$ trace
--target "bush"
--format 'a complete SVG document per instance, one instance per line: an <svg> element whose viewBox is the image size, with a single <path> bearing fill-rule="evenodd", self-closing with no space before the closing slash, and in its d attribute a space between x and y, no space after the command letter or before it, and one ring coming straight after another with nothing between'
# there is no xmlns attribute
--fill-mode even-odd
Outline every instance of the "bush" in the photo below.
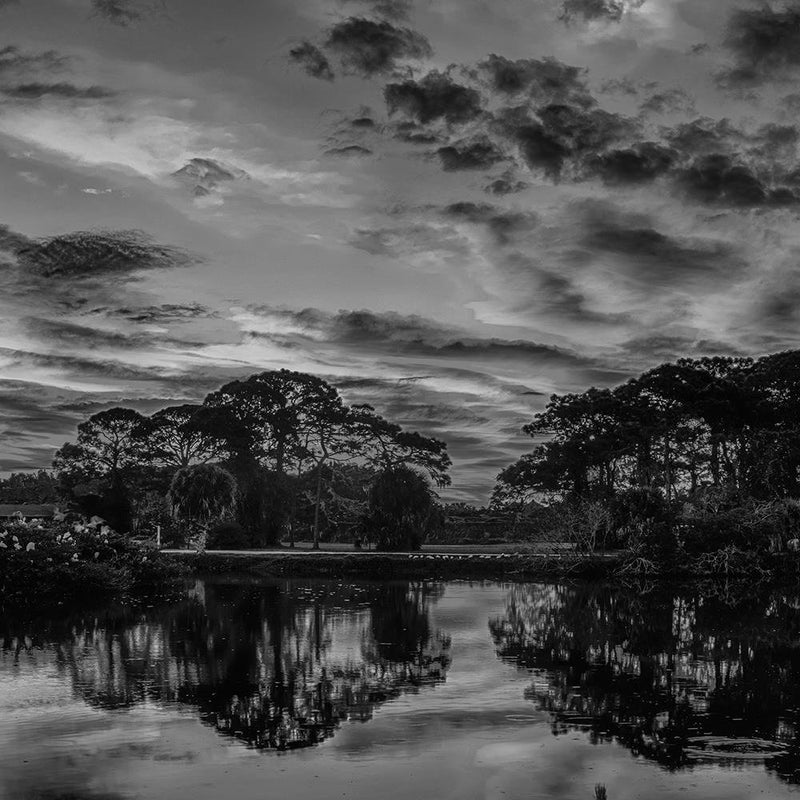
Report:
<svg viewBox="0 0 800 800"><path fill-rule="evenodd" d="M21 607L46 606L72 602L89 602L128 601L157 595L173 589L184 571L153 548L137 544L116 533L100 520L89 522L19 522L0 529L0 604L5 607Z"/></svg>
<svg viewBox="0 0 800 800"><path fill-rule="evenodd" d="M245 549L250 547L250 543L244 530L240 524L235 522L225 522L212 527L209 533L207 545L208 549Z"/></svg>
<svg viewBox="0 0 800 800"><path fill-rule="evenodd" d="M435 513L432 492L424 476L408 467L401 466L381 472L370 490L368 501L368 510L363 524L371 538L375 539L379 550L390 551L419 550L428 531L439 523L439 518Z"/></svg>

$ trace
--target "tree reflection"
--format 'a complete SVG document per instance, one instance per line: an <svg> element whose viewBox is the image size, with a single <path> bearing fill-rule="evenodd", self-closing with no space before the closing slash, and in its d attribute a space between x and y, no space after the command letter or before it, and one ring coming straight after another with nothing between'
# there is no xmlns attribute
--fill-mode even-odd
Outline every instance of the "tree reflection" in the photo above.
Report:
<svg viewBox="0 0 800 800"><path fill-rule="evenodd" d="M409 582L376 585L286 581L268 584L197 584L192 601L135 617L113 615L72 620L67 626L40 632L40 643L7 632L2 646L8 657L19 649L51 641L54 662L89 703L108 708L123 708L146 700L188 704L198 709L204 722L257 748L289 749L311 745L330 737L343 720L369 720L377 706L410 690L444 681L449 663L450 639L431 625L430 606L441 594L441 586Z"/></svg>
<svg viewBox="0 0 800 800"><path fill-rule="evenodd" d="M800 605L794 598L779 594L760 597L743 595L740 600L714 598L714 594L626 593L588 587L521 585L510 590L504 616L490 621L489 625L499 656L532 671L533 680L525 695L541 710L550 712L555 735L575 727L588 730L593 742L615 739L637 753L673 769L706 760L732 764L742 760L759 759L789 782L800 782L800 737L796 718L800 704Z"/></svg>

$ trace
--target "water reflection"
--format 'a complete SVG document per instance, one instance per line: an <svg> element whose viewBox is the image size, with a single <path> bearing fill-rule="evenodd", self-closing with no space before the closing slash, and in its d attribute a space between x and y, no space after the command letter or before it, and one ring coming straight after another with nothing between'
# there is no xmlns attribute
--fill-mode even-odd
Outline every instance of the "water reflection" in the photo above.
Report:
<svg viewBox="0 0 800 800"><path fill-rule="evenodd" d="M256 748L284 750L316 744L331 736L343 719L370 720L375 708L390 699L444 681L449 663L450 638L430 623L430 607L442 594L442 585L419 583L366 584L362 585L285 581L267 584L197 584L191 601L135 617L117 616L81 618L32 634L8 628L3 635L1 668L36 650L36 659L49 659L87 703L107 709L127 708L148 701L190 704L207 724Z"/></svg>
<svg viewBox="0 0 800 800"><path fill-rule="evenodd" d="M588 587L520 585L509 590L504 616L490 620L489 626L499 656L531 671L533 680L525 695L541 710L550 712L554 735L576 728L588 730L593 742L615 739L637 753L675 770L708 760L733 765L758 759L788 782L800 783L800 740L797 715L800 708L800 609L796 599L779 593L764 597L744 596L738 601L697 594L658 593L632 594Z"/></svg>

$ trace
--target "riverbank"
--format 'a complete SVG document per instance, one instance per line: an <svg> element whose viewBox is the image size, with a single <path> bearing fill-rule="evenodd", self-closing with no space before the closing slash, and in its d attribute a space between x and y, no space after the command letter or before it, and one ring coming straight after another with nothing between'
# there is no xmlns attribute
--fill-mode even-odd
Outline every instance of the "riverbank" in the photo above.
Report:
<svg viewBox="0 0 800 800"><path fill-rule="evenodd" d="M471 548L470 552L445 551L404 553L389 553L369 551L322 551L296 550L207 551L201 554L191 551L162 551L163 555L185 565L198 574L219 574L233 573L264 577L307 577L383 579L406 579L523 580L570 577L574 578L601 579L609 577L619 569L624 553L585 554L565 553L486 552Z"/></svg>

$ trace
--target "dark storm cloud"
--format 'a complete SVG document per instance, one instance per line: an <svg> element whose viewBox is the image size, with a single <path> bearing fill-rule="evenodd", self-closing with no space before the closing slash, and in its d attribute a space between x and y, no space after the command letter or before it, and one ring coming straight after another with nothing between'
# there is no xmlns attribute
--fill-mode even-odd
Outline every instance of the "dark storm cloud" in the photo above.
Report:
<svg viewBox="0 0 800 800"><path fill-rule="evenodd" d="M69 64L69 58L61 55L56 50L49 50L37 53L24 52L15 46L8 46L0 49L0 76L13 75L25 75L38 72L53 73L64 70Z"/></svg>
<svg viewBox="0 0 800 800"><path fill-rule="evenodd" d="M586 166L588 174L599 178L609 185L635 184L649 182L668 172L678 159L678 152L655 142L643 142L628 148L614 149L587 159Z"/></svg>
<svg viewBox="0 0 800 800"><path fill-rule="evenodd" d="M373 154L372 150L362 145L356 144L349 144L326 149L323 154L327 156L349 157L368 156Z"/></svg>
<svg viewBox="0 0 800 800"><path fill-rule="evenodd" d="M508 109L498 117L497 125L504 134L517 144L521 157L531 170L540 171L554 181L561 180L563 171L569 166L577 168L585 157L594 155L617 142L628 140L637 134L640 124L632 119L597 108L588 109L562 104L550 104L537 109L536 117L532 117L526 109Z"/></svg>
<svg viewBox="0 0 800 800"><path fill-rule="evenodd" d="M87 357L61 354L32 352L23 350L0 347L0 353L18 366L52 369L87 377L136 381L148 381L171 377L182 377L179 371L156 368L134 366L115 359L94 359Z"/></svg>
<svg viewBox="0 0 800 800"><path fill-rule="evenodd" d="M94 15L120 27L126 27L140 22L156 13L165 13L165 4L163 0L91 0L92 7Z"/></svg>
<svg viewBox="0 0 800 800"><path fill-rule="evenodd" d="M621 349L626 353L626 357L648 362L673 360L680 357L729 356L746 355L733 344L707 339L698 339L687 336L663 334L647 335L627 340L620 345Z"/></svg>
<svg viewBox="0 0 800 800"><path fill-rule="evenodd" d="M645 113L664 114L687 113L687 114L694 113L695 109L694 101L691 97L685 90L672 88L653 93L640 105L640 112Z"/></svg>
<svg viewBox="0 0 800 800"><path fill-rule="evenodd" d="M118 316L133 322L156 323L178 322L204 318L212 318L218 315L205 306L197 303L183 305L179 304L166 304L134 308L120 308L102 311L109 316Z"/></svg>
<svg viewBox="0 0 800 800"><path fill-rule="evenodd" d="M496 244L501 245L507 245L511 243L521 234L526 233L535 228L538 223L538 217L532 212L511 211L488 204L461 201L445 207L443 212L446 217L484 225L488 228L492 235Z"/></svg>
<svg viewBox="0 0 800 800"><path fill-rule="evenodd" d="M778 9L764 2L760 7L752 9L736 8L729 17L727 34L724 44L734 57L734 65L719 76L721 85L731 88L741 88L759 84L767 80L781 80L789 78L800 65L800 8L790 4Z"/></svg>
<svg viewBox="0 0 800 800"><path fill-rule="evenodd" d="M6 86L0 89L4 95L17 99L32 100L40 99L44 97L54 97L68 99L106 99L116 96L116 92L107 88L95 85L87 87L80 87L67 82L49 83L32 82L10 86Z"/></svg>
<svg viewBox="0 0 800 800"><path fill-rule="evenodd" d="M639 92L639 87L634 83L632 79L626 77L621 79L611 79L603 81L599 88L600 93L607 94L616 94L632 96L636 96Z"/></svg>
<svg viewBox="0 0 800 800"><path fill-rule="evenodd" d="M384 89L384 97L389 113L394 114L399 112L424 125L439 120L443 120L452 125L470 122L481 116L483 112L481 95L476 89L456 83L448 74L432 71L419 80L407 80L400 83L390 83Z"/></svg>
<svg viewBox="0 0 800 800"><path fill-rule="evenodd" d="M427 39L422 35L408 28L397 26L385 20L378 21L366 18L352 17L337 23L329 29L322 48L337 57L344 73L368 77L395 72L400 62L406 60L417 60L430 57L433 51Z"/></svg>
<svg viewBox="0 0 800 800"><path fill-rule="evenodd" d="M500 196L521 192L529 186L526 182L516 179L513 174L506 174L489 182L484 188L487 193Z"/></svg>
<svg viewBox="0 0 800 800"><path fill-rule="evenodd" d="M41 239L21 248L17 252L19 264L24 271L35 277L68 279L98 276L125 276L141 270L154 270L188 266L196 260L182 249L158 244L141 231L73 232L72 233Z"/></svg>
<svg viewBox="0 0 800 800"><path fill-rule="evenodd" d="M238 180L246 180L250 177L242 170L227 166L213 159L196 157L189 160L183 167L176 171L171 175L182 183L196 196L206 196L218 188L221 184Z"/></svg>
<svg viewBox="0 0 800 800"><path fill-rule="evenodd" d="M306 41L289 50L289 60L302 67L307 74L315 78L331 81L335 79L335 74L329 60L320 48L310 42Z"/></svg>
<svg viewBox="0 0 800 800"><path fill-rule="evenodd" d="M559 19L569 23L579 18L588 22L596 20L606 20L614 22L619 22L628 8L642 6L646 0L563 0Z"/></svg>
<svg viewBox="0 0 800 800"><path fill-rule="evenodd" d="M641 280L659 285L672 284L684 285L693 280L711 282L743 273L747 263L735 246L717 239L674 237L658 231L647 215L621 211L608 202L593 201L581 204L579 219L582 231L580 243L591 254L607 254Z"/></svg>
<svg viewBox="0 0 800 800"><path fill-rule="evenodd" d="M326 342L358 349L367 352L378 352L409 356L426 356L452 360L523 360L537 363L543 361L567 365L595 366L596 362L566 349L525 340L507 340L494 337L478 339L462 330L442 325L432 320L415 315L404 315L393 312L345 311L331 314L315 309L292 311L267 307L254 307L253 312L262 316L280 319L306 330L309 337L323 337ZM280 338L279 334L268 333L262 336L272 339Z"/></svg>
<svg viewBox="0 0 800 800"><path fill-rule="evenodd" d="M786 186L767 184L747 165L726 154L717 153L699 157L678 175L678 184L689 197L701 203L737 207L753 207L765 205L782 206L798 203L798 198L792 189Z"/></svg>
<svg viewBox="0 0 800 800"><path fill-rule="evenodd" d="M441 135L424 129L415 122L405 121L396 124L393 128L394 132L393 136L397 140L416 145L425 145L439 143L444 139Z"/></svg>
<svg viewBox="0 0 800 800"><path fill-rule="evenodd" d="M438 148L437 152L443 170L448 171L487 169L507 159L507 157L494 142L484 135L469 139L456 141L448 145Z"/></svg>
<svg viewBox="0 0 800 800"><path fill-rule="evenodd" d="M541 60L533 59L511 60L496 54L491 54L488 58L478 64L474 74L482 76L488 81L489 88L498 94L510 97L524 94L539 102L568 102L588 107L594 103L586 84L586 70L566 64L552 57L547 57Z"/></svg>
<svg viewBox="0 0 800 800"><path fill-rule="evenodd" d="M341 4L349 6L357 4L376 15L383 18L396 21L401 21L408 17L412 7L412 0L338 0Z"/></svg>
<svg viewBox="0 0 800 800"><path fill-rule="evenodd" d="M24 235L14 231L7 225L0 224L0 251L15 255L21 250L32 245L33 241Z"/></svg>
<svg viewBox="0 0 800 800"><path fill-rule="evenodd" d="M741 131L733 126L728 119L714 120L707 118L699 118L689 122L680 124L664 131L664 136L667 142L678 151L689 154L698 155L723 152L731 152L745 140Z"/></svg>
<svg viewBox="0 0 800 800"><path fill-rule="evenodd" d="M150 342L149 337L125 334L59 320L30 317L20 320L26 331L38 339L66 346L77 346L88 349L95 349L101 347L109 347L127 349L134 349Z"/></svg>

